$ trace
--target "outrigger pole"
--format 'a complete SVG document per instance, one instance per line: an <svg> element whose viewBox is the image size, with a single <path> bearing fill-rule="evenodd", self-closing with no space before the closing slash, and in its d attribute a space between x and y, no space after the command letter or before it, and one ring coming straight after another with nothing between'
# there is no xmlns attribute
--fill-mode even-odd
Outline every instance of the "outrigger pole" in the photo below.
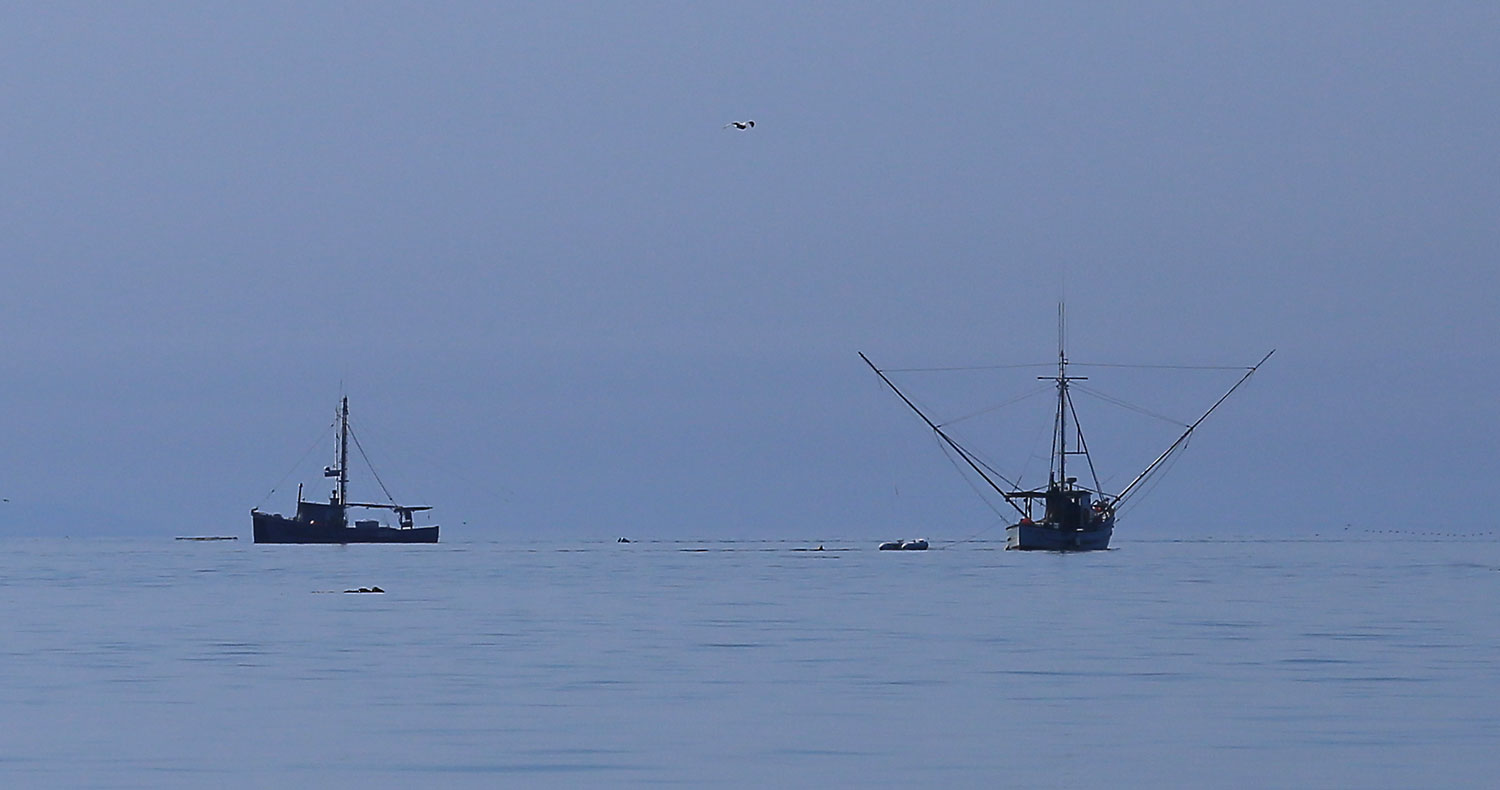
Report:
<svg viewBox="0 0 1500 790"><path fill-rule="evenodd" d="M1186 431L1164 452L1158 457L1114 499L1113 506L1117 508L1133 490L1153 473L1165 459L1181 447L1197 427L1235 391L1244 383L1276 352L1273 348L1255 366L1251 366L1241 379L1222 396L1196 421L1187 427Z"/></svg>
<svg viewBox="0 0 1500 790"><path fill-rule="evenodd" d="M910 408L948 445L994 490L1009 504L1024 516L1026 512L1000 487L992 480L966 450L945 433L903 393L894 385L882 371L878 368L861 352L857 352L860 357L901 400Z"/></svg>

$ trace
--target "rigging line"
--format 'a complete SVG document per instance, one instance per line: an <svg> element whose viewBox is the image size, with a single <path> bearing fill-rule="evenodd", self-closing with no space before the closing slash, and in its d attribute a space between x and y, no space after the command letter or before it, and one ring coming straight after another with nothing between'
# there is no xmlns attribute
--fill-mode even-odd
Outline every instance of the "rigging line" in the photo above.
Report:
<svg viewBox="0 0 1500 790"><path fill-rule="evenodd" d="M1117 515L1123 515L1125 511L1133 512L1136 503L1150 497L1166 478L1171 471L1185 455L1185 451L1191 444L1191 437L1166 458L1160 470L1160 474L1156 475L1144 486L1140 490L1138 495L1133 495L1128 504L1122 507L1117 507Z"/></svg>
<svg viewBox="0 0 1500 790"><path fill-rule="evenodd" d="M914 368L898 368L880 369L880 372L887 373L938 372L953 372L970 371L1052 367L1054 363L1026 363L1021 364L974 366L936 367Z"/></svg>
<svg viewBox="0 0 1500 790"><path fill-rule="evenodd" d="M934 435L934 440L943 452L945 457L953 466L955 470L981 501L996 517L999 523L1003 524L1005 520L1004 514L996 508L991 500L986 497L981 489L977 487L953 458L949 449ZM974 540L987 531L994 528L995 524L991 523L968 537L936 548L945 549Z"/></svg>
<svg viewBox="0 0 1500 790"><path fill-rule="evenodd" d="M379 475L362 446L352 426L349 429L349 436L354 439L355 445L363 459L383 491L391 502L395 503L396 499L389 491L381 479Z"/></svg>
<svg viewBox="0 0 1500 790"><path fill-rule="evenodd" d="M895 394L922 419L925 424L947 443L960 452L961 457L1009 504L1019 512L1024 514L1024 510L992 480L987 476L978 464L950 437L934 424L930 418L923 412L883 373L861 352L857 352L860 357Z"/></svg>
<svg viewBox="0 0 1500 790"><path fill-rule="evenodd" d="M291 477L320 443L324 441L329 431L337 423L337 418L325 428L307 449L293 466L272 488L254 509L258 509L270 499L287 479Z"/></svg>
<svg viewBox="0 0 1500 790"><path fill-rule="evenodd" d="M1157 413L1083 385L1074 384L1073 387L1106 402L1131 411L1167 422L1177 427L1186 428L1188 424L1178 419Z"/></svg>
<svg viewBox="0 0 1500 790"><path fill-rule="evenodd" d="M1020 485L998 471L992 462L970 449L940 430L934 429L935 434L951 447L958 455L972 466L977 466L976 471L980 471L981 477L985 477L982 472L987 471L1013 489L1020 490ZM1002 492L1002 497L1006 495Z"/></svg>
<svg viewBox="0 0 1500 790"><path fill-rule="evenodd" d="M986 470L993 474L1003 482L1015 489L1020 490L1019 484L1010 480L1004 475L996 470L993 465L966 448L956 444L954 445L963 452L973 457L976 462Z"/></svg>
<svg viewBox="0 0 1500 790"><path fill-rule="evenodd" d="M1003 473L999 472L994 461L987 458L976 451L960 443L938 427L934 427L935 433L945 442L951 445L958 454L972 465L977 465L1015 490L1019 490L1020 486L1018 482L1013 481Z"/></svg>
<svg viewBox="0 0 1500 790"><path fill-rule="evenodd" d="M1162 484L1170 473L1181 460L1186 457L1186 453L1181 450L1168 459L1164 466L1161 474L1151 479L1142 491L1140 499L1134 499L1129 503L1132 513L1136 504L1149 498ZM1191 445L1191 440L1182 447L1183 451Z"/></svg>
<svg viewBox="0 0 1500 790"><path fill-rule="evenodd" d="M1102 493L1102 488L1091 455L1088 450L1080 421L1076 412L1076 407L1070 394L1067 398L1069 409L1073 417L1075 431L1079 446L1087 462L1095 484L1094 489Z"/></svg>
<svg viewBox="0 0 1500 790"><path fill-rule="evenodd" d="M989 509L1000 519L1004 519L1004 514L994 506L993 502L986 497L981 489L975 485L972 479L964 473L962 468L953 457L948 447L935 436L934 439L942 450L945 457L959 475L984 504Z"/></svg>
<svg viewBox="0 0 1500 790"><path fill-rule="evenodd" d="M974 460L1008 485L1017 490L1021 489L1019 483L1011 480L1005 474L998 471L996 462L965 446L961 448L975 459Z"/></svg>
<svg viewBox="0 0 1500 790"><path fill-rule="evenodd" d="M472 477L461 472L455 467L439 460L435 457L421 451L417 445L398 443L402 448L403 456L410 457L422 462L445 475L453 478L464 484L468 490L488 494L497 503L511 504L515 492L503 485L478 482ZM382 432L388 439L390 434Z"/></svg>
<svg viewBox="0 0 1500 790"><path fill-rule="evenodd" d="M1046 459L1050 465L1050 456L1044 457L1039 450L1043 436L1048 436L1050 440L1052 426L1044 424L1039 422L1028 445L1028 451L1022 464L1020 472L1016 475L1017 488L1022 489L1019 483L1031 469L1034 462Z"/></svg>
<svg viewBox="0 0 1500 790"><path fill-rule="evenodd" d="M947 427L957 423L983 415L1032 397L1051 388L1051 384L1045 384L1026 393L1011 399L975 412L940 423L937 427Z"/></svg>
<svg viewBox="0 0 1500 790"><path fill-rule="evenodd" d="M951 442L955 449L959 451L960 456L981 467L1013 489L1019 490L1020 486L1018 482L1012 480L1004 473L999 472L995 461L988 458L967 446L960 443L941 430L936 431L945 442Z"/></svg>
<svg viewBox="0 0 1500 790"><path fill-rule="evenodd" d="M1110 363L1077 363L1069 361L1069 365L1079 367L1123 368L1138 369L1165 369L1188 370L1231 370L1242 371L1252 369L1247 366L1214 366L1159 364L1132 364Z"/></svg>
<svg viewBox="0 0 1500 790"><path fill-rule="evenodd" d="M1115 499L1117 505L1128 497L1139 484L1151 476L1164 459L1170 456L1176 447L1187 440L1196 429L1205 420L1242 385L1251 378L1254 374L1275 352L1274 348L1252 367L1181 435L1176 441L1129 484Z"/></svg>
<svg viewBox="0 0 1500 790"><path fill-rule="evenodd" d="M414 458L437 472L457 480L465 485L469 490L487 494L496 503L511 504L516 492L504 485L480 482L461 471L459 467L446 463L434 455L425 452L421 442L411 441L409 435L403 441L399 431L395 431L395 445L400 446L403 457ZM388 424L377 424L378 434L389 442L393 435L393 427ZM371 418L367 413L362 419L362 424L371 424Z"/></svg>
<svg viewBox="0 0 1500 790"><path fill-rule="evenodd" d="M935 548L939 549L947 549L973 541L986 532L993 529L996 525L994 522L983 527L969 536L964 538ZM1001 515L999 524L1004 524L1004 519Z"/></svg>

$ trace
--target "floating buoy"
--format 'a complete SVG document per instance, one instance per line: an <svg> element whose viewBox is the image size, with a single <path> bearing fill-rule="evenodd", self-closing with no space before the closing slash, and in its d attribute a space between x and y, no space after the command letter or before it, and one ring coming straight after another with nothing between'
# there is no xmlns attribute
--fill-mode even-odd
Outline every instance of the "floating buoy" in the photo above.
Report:
<svg viewBox="0 0 1500 790"><path fill-rule="evenodd" d="M928 542L924 539L915 539L917 540L897 541L891 541L880 544L879 550L927 550L929 546Z"/></svg>

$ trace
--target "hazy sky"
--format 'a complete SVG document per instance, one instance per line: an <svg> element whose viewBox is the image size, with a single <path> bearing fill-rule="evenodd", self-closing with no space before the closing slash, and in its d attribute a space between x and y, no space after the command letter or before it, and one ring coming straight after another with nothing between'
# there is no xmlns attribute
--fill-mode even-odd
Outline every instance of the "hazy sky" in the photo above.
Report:
<svg viewBox="0 0 1500 790"><path fill-rule="evenodd" d="M1092 361L1250 364L1275 346L1273 362L1207 423L1182 461L1120 526L1121 537L1298 534L1342 528L1466 530L1495 473L1500 187L1500 6L1480 3L299 3L13 3L0 12L0 222L4 278L0 293L0 535L249 534L249 507L290 510L299 478L320 492L324 447L268 501L262 499L330 420L340 391L349 393L361 438L398 498L434 504L448 540L531 536L968 536L995 522L918 423L859 361L856 350L892 367L1047 362L1055 353L1055 302L1066 293L1073 358ZM1081 401L1104 476L1125 481L1173 438L1170 426L1121 428L1134 413ZM1096 372L1093 386L1189 420L1234 379L1122 378ZM1051 413L1045 398L1018 403L1025 428L985 435L985 455L1022 464ZM985 408L1008 393L997 374L992 393L937 377L909 381L926 402Z"/></svg>

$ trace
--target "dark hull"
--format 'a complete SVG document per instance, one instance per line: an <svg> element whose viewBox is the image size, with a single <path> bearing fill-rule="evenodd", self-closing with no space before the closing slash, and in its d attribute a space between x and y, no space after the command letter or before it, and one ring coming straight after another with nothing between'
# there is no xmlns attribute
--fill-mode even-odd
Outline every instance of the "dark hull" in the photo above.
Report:
<svg viewBox="0 0 1500 790"><path fill-rule="evenodd" d="M1018 524L1009 525L1006 530L1006 550L1079 551L1104 550L1109 548L1109 542L1112 536L1112 524L1092 525L1088 528L1063 528L1047 524Z"/></svg>
<svg viewBox="0 0 1500 790"><path fill-rule="evenodd" d="M385 526L365 527L352 527L310 523L272 514L252 512L254 543L281 544L340 544L363 543L437 543L439 539L439 526L399 528Z"/></svg>

